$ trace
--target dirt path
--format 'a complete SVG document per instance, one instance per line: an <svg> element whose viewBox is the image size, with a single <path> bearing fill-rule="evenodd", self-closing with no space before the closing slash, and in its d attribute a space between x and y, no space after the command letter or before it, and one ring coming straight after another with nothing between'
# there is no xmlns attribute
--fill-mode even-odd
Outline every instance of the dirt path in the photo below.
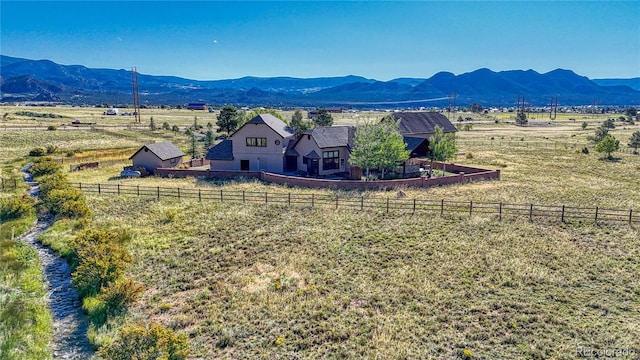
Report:
<svg viewBox="0 0 640 360"><path fill-rule="evenodd" d="M66 261L56 255L54 251L40 243L37 239L38 235L45 231L53 223L53 219L50 215L38 219L33 228L19 239L35 248L42 263L49 300L49 307L53 316L54 334L51 346L54 359L89 359L93 353L91 346L86 336L88 324L81 308L81 303L76 292L71 283L71 271ZM39 194L39 184L31 182L31 176L25 173L25 178L30 186L30 193L33 197Z"/></svg>

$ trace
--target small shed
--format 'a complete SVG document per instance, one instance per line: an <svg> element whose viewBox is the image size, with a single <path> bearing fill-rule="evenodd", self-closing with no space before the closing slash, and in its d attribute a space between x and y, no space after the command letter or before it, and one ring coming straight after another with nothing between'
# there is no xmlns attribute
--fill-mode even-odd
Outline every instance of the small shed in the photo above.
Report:
<svg viewBox="0 0 640 360"><path fill-rule="evenodd" d="M159 142L161 143L156 143L144 145L129 158L133 163L133 167L143 167L151 174L153 174L156 168L165 167L176 167L183 162L183 157L185 154L173 144L170 142Z"/></svg>

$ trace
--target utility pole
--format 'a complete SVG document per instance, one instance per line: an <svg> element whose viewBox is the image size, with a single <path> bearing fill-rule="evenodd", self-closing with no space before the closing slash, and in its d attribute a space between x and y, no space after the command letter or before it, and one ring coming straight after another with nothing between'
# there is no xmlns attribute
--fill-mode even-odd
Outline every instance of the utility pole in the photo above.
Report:
<svg viewBox="0 0 640 360"><path fill-rule="evenodd" d="M141 124L140 111L139 93L138 88L138 75L136 67L133 67L131 72L132 80L132 87L133 97L134 109L135 123L137 124Z"/></svg>

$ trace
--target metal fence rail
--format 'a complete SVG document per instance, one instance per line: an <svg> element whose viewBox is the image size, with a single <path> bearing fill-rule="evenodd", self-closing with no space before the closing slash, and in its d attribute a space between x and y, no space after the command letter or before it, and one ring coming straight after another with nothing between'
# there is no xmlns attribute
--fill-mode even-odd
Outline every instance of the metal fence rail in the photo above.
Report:
<svg viewBox="0 0 640 360"><path fill-rule="evenodd" d="M393 198L383 198L355 197L314 194L301 194L293 192L270 192L238 191L207 189L190 189L114 184L88 183L72 183L71 185L85 192L103 195L124 195L162 199L169 198L178 200L185 199L194 199L200 201L241 204L247 203L264 204L264 206L346 209L356 211L374 211L395 214L427 214L445 216L470 217L475 216L491 217L500 220L507 218L525 219L531 221L555 221L560 222L583 221L594 223L626 223L631 226L640 224L640 211L594 207L580 207L560 205L546 205L517 203L440 200Z"/></svg>

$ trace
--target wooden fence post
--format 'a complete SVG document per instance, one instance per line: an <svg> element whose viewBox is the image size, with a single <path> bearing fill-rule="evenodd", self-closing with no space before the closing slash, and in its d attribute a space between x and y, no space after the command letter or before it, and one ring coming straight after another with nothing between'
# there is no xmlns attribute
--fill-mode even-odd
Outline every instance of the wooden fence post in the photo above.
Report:
<svg viewBox="0 0 640 360"><path fill-rule="evenodd" d="M386 200L386 212L388 215L389 211L389 197L387 197Z"/></svg>
<svg viewBox="0 0 640 360"><path fill-rule="evenodd" d="M198 192L198 199L200 203L201 201L201 190L199 187Z"/></svg>
<svg viewBox="0 0 640 360"><path fill-rule="evenodd" d="M499 220L502 220L502 209L503 205L501 201L499 204Z"/></svg>
<svg viewBox="0 0 640 360"><path fill-rule="evenodd" d="M336 200L335 207L337 211L338 208L339 197L337 194L336 196Z"/></svg>
<svg viewBox="0 0 640 360"><path fill-rule="evenodd" d="M630 209L629 214L629 225L632 226L632 219L633 209Z"/></svg>
<svg viewBox="0 0 640 360"><path fill-rule="evenodd" d="M530 213L529 211L530 222L533 222L533 206L535 205L531 204L530 205Z"/></svg>
<svg viewBox="0 0 640 360"><path fill-rule="evenodd" d="M180 199L180 188L177 188L177 195L179 201Z"/></svg>
<svg viewBox="0 0 640 360"><path fill-rule="evenodd" d="M444 199L442 199L441 202L441 208L440 215L443 216L444 210Z"/></svg>
<svg viewBox="0 0 640 360"><path fill-rule="evenodd" d="M99 182L98 185L98 193L101 194L101 186Z"/></svg>
<svg viewBox="0 0 640 360"><path fill-rule="evenodd" d="M80 181L79 185L79 189L82 190L82 184Z"/></svg>
<svg viewBox="0 0 640 360"><path fill-rule="evenodd" d="M363 211L364 196L361 196L360 210Z"/></svg>
<svg viewBox="0 0 640 360"><path fill-rule="evenodd" d="M159 201L160 197L160 187L157 187L157 198Z"/></svg>
<svg viewBox="0 0 640 360"><path fill-rule="evenodd" d="M288 195L288 206L291 207L291 192L289 192Z"/></svg>
<svg viewBox="0 0 640 360"><path fill-rule="evenodd" d="M312 193L311 204L312 209L314 206L314 194Z"/></svg>
<svg viewBox="0 0 640 360"><path fill-rule="evenodd" d="M412 215L414 215L416 211L416 200L414 197L413 202L413 206Z"/></svg>
<svg viewBox="0 0 640 360"><path fill-rule="evenodd" d="M242 193L242 197L243 205L246 201L245 194L245 190L243 190Z"/></svg>
<svg viewBox="0 0 640 360"><path fill-rule="evenodd" d="M139 198L140 194L140 188L138 184L137 186L137 195Z"/></svg>
<svg viewBox="0 0 640 360"><path fill-rule="evenodd" d="M268 192L265 192L265 208L268 208Z"/></svg>
<svg viewBox="0 0 640 360"><path fill-rule="evenodd" d="M117 184L117 194L120 195L120 184Z"/></svg>
<svg viewBox="0 0 640 360"><path fill-rule="evenodd" d="M563 205L562 208L561 218L561 222L563 222L564 224L565 220L565 205Z"/></svg>
<svg viewBox="0 0 640 360"><path fill-rule="evenodd" d="M2 188L4 191L5 187L5 181L3 177L1 181L2 185Z"/></svg>
<svg viewBox="0 0 640 360"><path fill-rule="evenodd" d="M470 205L469 210L470 218L472 217L473 203L474 202L470 201Z"/></svg>
<svg viewBox="0 0 640 360"><path fill-rule="evenodd" d="M598 208L596 205L595 212L595 224L597 224L598 216Z"/></svg>
<svg viewBox="0 0 640 360"><path fill-rule="evenodd" d="M223 191L224 190L220 189L220 201L223 202Z"/></svg>

